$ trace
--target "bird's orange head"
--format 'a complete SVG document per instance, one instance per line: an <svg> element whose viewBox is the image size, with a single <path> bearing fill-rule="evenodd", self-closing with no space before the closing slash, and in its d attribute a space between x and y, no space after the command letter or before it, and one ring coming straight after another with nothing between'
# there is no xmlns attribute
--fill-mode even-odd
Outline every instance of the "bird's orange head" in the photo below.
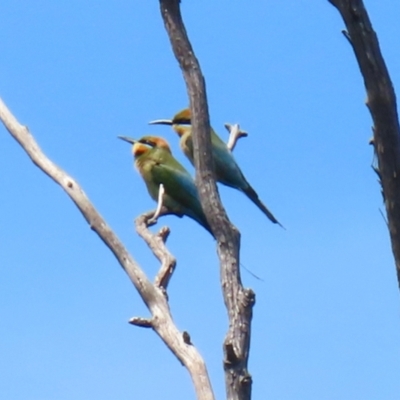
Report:
<svg viewBox="0 0 400 400"><path fill-rule="evenodd" d="M140 139L139 140L124 136L118 136L120 139L132 144L133 144L132 151L135 158L136 158L149 151L154 148L161 148L171 153L170 147L167 141L163 138L149 135L150 136L145 136Z"/></svg>
<svg viewBox="0 0 400 400"><path fill-rule="evenodd" d="M149 150L150 150L150 147L145 145L145 144L140 143L137 139L134 139L130 137L122 136L118 136L120 139L125 141L133 145L132 148L132 154L133 154L135 158L145 153Z"/></svg>
<svg viewBox="0 0 400 400"><path fill-rule="evenodd" d="M191 125L191 112L189 108L185 108L176 114L173 118L174 119L161 119L150 121L149 124L154 125L156 124L161 125L169 125L175 127L173 126L180 125Z"/></svg>
<svg viewBox="0 0 400 400"><path fill-rule="evenodd" d="M170 147L168 143L164 138L155 136L152 136L148 135L150 136L145 136L140 139L139 139L137 144L140 145L152 148L158 147L156 148L161 148L171 153L171 151Z"/></svg>
<svg viewBox="0 0 400 400"><path fill-rule="evenodd" d="M185 108L177 113L173 118L172 121L173 124L183 124L187 125L191 124L191 112L189 108Z"/></svg>
<svg viewBox="0 0 400 400"><path fill-rule="evenodd" d="M148 146L139 142L135 142L132 148L132 153L135 159L151 150L151 147Z"/></svg>

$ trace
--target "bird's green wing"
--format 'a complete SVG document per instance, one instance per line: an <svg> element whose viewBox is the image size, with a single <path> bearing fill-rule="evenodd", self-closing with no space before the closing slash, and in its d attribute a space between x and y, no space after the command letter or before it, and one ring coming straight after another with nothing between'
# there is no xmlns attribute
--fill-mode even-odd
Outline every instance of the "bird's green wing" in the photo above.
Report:
<svg viewBox="0 0 400 400"><path fill-rule="evenodd" d="M193 179L187 171L174 157L169 154L165 153L160 161L154 164L151 170L152 181L158 185L163 184L167 196L166 201L172 200L172 204L164 204L172 208L177 206L185 209L191 209L196 213L202 214L198 193Z"/></svg>

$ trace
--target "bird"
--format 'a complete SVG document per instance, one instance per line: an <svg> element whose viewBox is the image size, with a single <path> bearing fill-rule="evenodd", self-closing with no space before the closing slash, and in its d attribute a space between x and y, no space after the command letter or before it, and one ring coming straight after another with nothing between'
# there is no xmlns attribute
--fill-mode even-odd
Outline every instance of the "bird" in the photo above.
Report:
<svg viewBox="0 0 400 400"><path fill-rule="evenodd" d="M214 166L216 180L222 184L237 189L243 193L265 214L270 221L283 227L281 223L277 220L270 210L266 207L260 199L257 193L250 184L245 177L228 147L211 127L211 141ZM186 108L177 113L172 119L162 119L150 121L150 124L157 124L170 125L180 138L180 148L192 164L194 165L193 145L191 119L191 112L189 108Z"/></svg>
<svg viewBox="0 0 400 400"><path fill-rule="evenodd" d="M148 191L153 200L158 201L160 185L163 185L164 191L162 199L162 204L170 213L181 217L185 215L196 221L214 236L208 223L200 202L197 189L194 180L190 174L173 156L169 144L165 139L155 136L145 136L137 140L130 137L122 136L117 137L133 145L132 150L135 166L145 183Z"/></svg>

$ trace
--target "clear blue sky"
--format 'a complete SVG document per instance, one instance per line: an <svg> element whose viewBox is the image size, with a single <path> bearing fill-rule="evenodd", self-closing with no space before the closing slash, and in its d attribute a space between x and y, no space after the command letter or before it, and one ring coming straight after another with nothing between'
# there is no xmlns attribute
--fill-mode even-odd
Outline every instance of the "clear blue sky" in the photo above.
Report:
<svg viewBox="0 0 400 400"><path fill-rule="evenodd" d="M352 50L342 35L343 21L328 1L245 2L222 0L211 2L183 1L182 8L189 35L206 77L212 125L225 138L224 122L238 122L251 134L234 149L237 160L262 199L287 228L287 232L272 224L242 194L222 187L220 191L229 216L242 232L242 263L265 280L260 283L243 270L243 281L256 291L250 364L254 399L314 400L394 400L399 398L400 344L399 294L386 226L379 210L384 210L376 175L370 167L373 156L369 143L372 122L365 105L365 90ZM90 229L68 197L33 164L1 126L0 231L1 288L0 293L0 398L14 400L194 399L190 377L154 333L127 325L129 317L149 315L136 292L107 248ZM137 137L149 132L167 137L180 161L193 171L179 150L177 139L168 127L148 127L147 120L169 117L188 104L184 83L166 36L156 1L69 1L3 2L0 6L1 27L0 95L22 124L27 124L46 154L81 183L91 200L149 275L154 276L158 268L156 260L133 230L132 218L154 206L133 166L129 146L115 138L121 134ZM219 284L218 263L213 239L191 220L168 217L159 222L171 226L170 248L179 262L169 290L171 308L179 329L187 330L206 361L218 399L224 398L222 347L227 321ZM396 0L366 2L396 89L400 94L400 3Z"/></svg>

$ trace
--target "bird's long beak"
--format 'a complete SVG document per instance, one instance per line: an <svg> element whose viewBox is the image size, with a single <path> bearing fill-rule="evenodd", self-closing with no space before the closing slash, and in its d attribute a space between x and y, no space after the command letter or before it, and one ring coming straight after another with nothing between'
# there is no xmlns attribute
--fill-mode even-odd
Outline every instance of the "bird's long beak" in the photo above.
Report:
<svg viewBox="0 0 400 400"><path fill-rule="evenodd" d="M124 136L118 136L118 138L131 144L134 144L138 142L138 140L128 137Z"/></svg>
<svg viewBox="0 0 400 400"><path fill-rule="evenodd" d="M154 120L149 122L149 125L161 124L162 125L173 125L173 121L169 119L160 119L158 120Z"/></svg>

